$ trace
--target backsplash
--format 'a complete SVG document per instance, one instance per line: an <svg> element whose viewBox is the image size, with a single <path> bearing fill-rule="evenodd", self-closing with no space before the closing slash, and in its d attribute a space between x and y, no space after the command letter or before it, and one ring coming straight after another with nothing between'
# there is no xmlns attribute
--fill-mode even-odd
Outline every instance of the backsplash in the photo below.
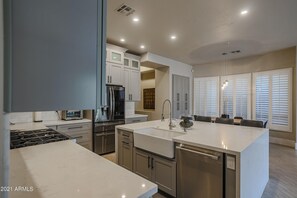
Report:
<svg viewBox="0 0 297 198"><path fill-rule="evenodd" d="M9 115L9 119L11 123L31 122L33 122L33 112L25 112L21 113L10 113ZM44 111L46 112L41 112L42 118L43 121L47 121L60 120L61 113L60 111L58 116L58 113L55 111Z"/></svg>
<svg viewBox="0 0 297 198"><path fill-rule="evenodd" d="M127 116L135 114L135 103L133 102L125 102L125 116Z"/></svg>

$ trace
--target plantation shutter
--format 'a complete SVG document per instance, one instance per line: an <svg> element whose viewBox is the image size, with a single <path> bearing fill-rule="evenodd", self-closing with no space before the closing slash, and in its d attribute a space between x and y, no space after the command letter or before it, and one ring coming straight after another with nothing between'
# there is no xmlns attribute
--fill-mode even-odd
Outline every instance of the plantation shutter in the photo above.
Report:
<svg viewBox="0 0 297 198"><path fill-rule="evenodd" d="M214 117L219 115L219 103L218 105L219 97L218 86L219 78L217 77L210 77L208 78L195 78L194 81L194 113L197 115L206 116L210 116Z"/></svg>

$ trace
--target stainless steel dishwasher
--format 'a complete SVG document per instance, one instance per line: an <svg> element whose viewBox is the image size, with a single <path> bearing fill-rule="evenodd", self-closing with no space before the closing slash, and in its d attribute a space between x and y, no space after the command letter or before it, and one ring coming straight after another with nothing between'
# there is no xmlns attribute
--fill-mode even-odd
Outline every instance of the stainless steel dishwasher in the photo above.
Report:
<svg viewBox="0 0 297 198"><path fill-rule="evenodd" d="M176 146L177 162L177 198L224 198L224 154L219 152L198 148L192 146L180 144Z"/></svg>

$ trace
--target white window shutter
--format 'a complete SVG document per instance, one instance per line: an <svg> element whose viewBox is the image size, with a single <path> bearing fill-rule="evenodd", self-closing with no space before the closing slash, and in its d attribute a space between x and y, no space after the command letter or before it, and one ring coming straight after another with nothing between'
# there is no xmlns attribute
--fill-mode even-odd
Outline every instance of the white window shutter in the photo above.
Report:
<svg viewBox="0 0 297 198"><path fill-rule="evenodd" d="M221 103L222 111L220 111L224 114L229 114L230 118L234 118L235 116L239 116L244 118L245 119L250 119L251 117L251 74L249 73L247 74L243 74L226 76L222 76L221 79L221 84L227 80L228 80L229 84L225 87L226 88L221 90Z"/></svg>
<svg viewBox="0 0 297 198"><path fill-rule="evenodd" d="M219 112L219 102L218 81L219 83L218 77L208 77L206 78L195 78L194 81L194 114L204 116L218 116Z"/></svg>
<svg viewBox="0 0 297 198"><path fill-rule="evenodd" d="M255 112L253 118L257 120L268 121L268 126L270 129L291 132L292 130L292 70L291 68L285 69L269 71L265 72L254 73L254 87L255 91L254 98L254 110Z"/></svg>

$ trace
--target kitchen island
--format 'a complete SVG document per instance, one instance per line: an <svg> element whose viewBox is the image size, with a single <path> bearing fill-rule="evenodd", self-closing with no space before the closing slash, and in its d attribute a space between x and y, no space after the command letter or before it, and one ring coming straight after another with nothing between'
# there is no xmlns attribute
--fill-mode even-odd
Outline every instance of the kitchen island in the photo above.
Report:
<svg viewBox="0 0 297 198"><path fill-rule="evenodd" d="M230 187L235 189L232 197L241 198L260 198L264 190L269 178L269 129L249 127L213 123L199 122L195 121L193 126L184 133L182 128L178 126L179 119L174 122L178 127L173 128L172 132L180 132L180 135L172 138L172 140L177 146L184 145L188 145L203 149L207 149L213 151L222 153L226 156L231 156L230 160L226 160L225 164L227 172L228 170L234 171L235 178L234 181L235 185ZM134 134L139 133L143 133L143 129L150 128L170 131L168 125L168 120L162 122L159 120L142 123L138 123L118 126L117 130L123 130ZM115 151L120 152L119 147ZM177 168L177 175L179 170ZM226 186L228 189L230 186Z"/></svg>
<svg viewBox="0 0 297 198"><path fill-rule="evenodd" d="M58 142L26 147L18 149L14 149L10 151L11 166L10 167L10 189L9 198L80 198L84 197L91 198L123 198L150 197L157 192L157 186L151 182L105 159L77 144L70 140Z"/></svg>

